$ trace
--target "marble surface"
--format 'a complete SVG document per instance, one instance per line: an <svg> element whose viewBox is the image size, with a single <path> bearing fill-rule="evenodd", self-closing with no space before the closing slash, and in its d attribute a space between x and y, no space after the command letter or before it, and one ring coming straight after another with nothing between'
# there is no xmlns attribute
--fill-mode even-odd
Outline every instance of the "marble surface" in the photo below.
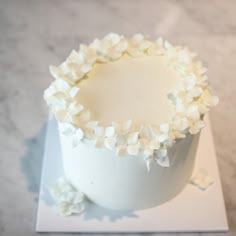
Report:
<svg viewBox="0 0 236 236"><path fill-rule="evenodd" d="M235 80L236 56L236 19L235 15L236 1L225 0L199 1L186 0L182 1L173 0L161 1L141 0L117 1L113 0L81 1L71 0L67 1L25 0L0 0L0 142L0 236L17 236L37 235L34 231L38 192L41 169L44 138L47 118L47 109L42 97L43 91L48 85L51 80L48 71L48 65L58 63L67 56L72 48L77 48L80 43L89 41L96 37L101 37L111 31L130 35L137 32L142 32L155 37L161 35L168 39L175 44L185 44L198 53L203 61L208 67L212 86L217 92L221 100L220 105L211 112L211 119L222 181L230 229L229 233L221 233L217 235L236 235L236 144L235 120L236 114L236 84ZM204 235L206 234L182 234L186 235ZM213 232L207 235L215 235Z"/></svg>

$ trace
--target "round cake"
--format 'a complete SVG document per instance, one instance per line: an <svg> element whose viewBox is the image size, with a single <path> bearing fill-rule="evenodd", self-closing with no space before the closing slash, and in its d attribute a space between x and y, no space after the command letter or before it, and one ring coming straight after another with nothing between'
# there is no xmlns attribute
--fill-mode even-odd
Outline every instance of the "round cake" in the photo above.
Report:
<svg viewBox="0 0 236 236"><path fill-rule="evenodd" d="M205 113L218 102L218 98L211 94L205 69L200 61L195 60L195 54L189 51L187 47L174 46L160 38L153 42L148 37L141 34L137 34L130 38L111 33L100 40L96 38L90 45L80 45L79 51L73 50L67 59L58 66L50 66L50 72L55 79L45 92L44 96L57 120L62 154L65 176L71 184L93 202L107 208L122 210L132 210L149 208L165 202L177 195L187 184L192 174L197 148L200 130L205 126L203 119Z"/></svg>

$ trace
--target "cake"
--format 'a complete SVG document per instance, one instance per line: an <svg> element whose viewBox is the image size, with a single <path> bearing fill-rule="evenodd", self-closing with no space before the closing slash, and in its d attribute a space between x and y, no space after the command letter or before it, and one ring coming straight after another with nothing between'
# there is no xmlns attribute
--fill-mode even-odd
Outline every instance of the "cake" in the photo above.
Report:
<svg viewBox="0 0 236 236"><path fill-rule="evenodd" d="M88 45L81 44L78 51L73 50L67 59L58 66L50 66L50 73L55 79L45 91L44 97L57 121L60 140L63 164L65 177L74 189L81 193L94 203L106 208L121 210L134 210L150 208L168 201L180 193L184 188L192 175L200 131L205 125L203 118L205 113L218 103L218 98L211 93L205 68L200 61L195 59L196 55L186 47L174 46L161 38L151 41L148 37L141 34L137 34L130 38L111 33L100 40L96 39Z"/></svg>

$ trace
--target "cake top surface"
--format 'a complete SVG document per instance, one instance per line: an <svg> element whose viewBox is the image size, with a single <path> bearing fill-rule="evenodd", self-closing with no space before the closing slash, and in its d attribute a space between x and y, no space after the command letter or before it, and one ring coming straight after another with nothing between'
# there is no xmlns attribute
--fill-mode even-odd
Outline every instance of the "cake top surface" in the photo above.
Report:
<svg viewBox="0 0 236 236"><path fill-rule="evenodd" d="M50 71L55 80L44 93L44 97L58 121L63 123L64 134L70 138L73 146L77 145L81 142L91 141L97 147L112 149L119 155L140 155L145 157L148 167L153 161L165 167L170 165L167 150L175 141L181 138L185 138L187 133L196 134L204 127L203 115L213 106L218 103L218 98L210 93L206 71L201 62L194 59L196 55L184 47L175 47L160 38L154 42L141 34L137 34L130 38L126 38L117 34L110 33L101 40L95 39L90 45L81 45L78 51L73 50L65 62L57 66L51 66Z"/></svg>
<svg viewBox="0 0 236 236"><path fill-rule="evenodd" d="M166 56L161 57L155 56L132 58L123 56L118 61L95 65L92 71L88 74L89 79L81 81L80 86L80 91L78 94L78 99L84 106L89 108L93 113L93 117L97 120L102 121L104 126L114 121L122 122L130 119L139 123L160 124L170 120L174 113L174 107L166 95L175 88L176 82L182 78L180 76L175 70L168 67L168 61Z"/></svg>

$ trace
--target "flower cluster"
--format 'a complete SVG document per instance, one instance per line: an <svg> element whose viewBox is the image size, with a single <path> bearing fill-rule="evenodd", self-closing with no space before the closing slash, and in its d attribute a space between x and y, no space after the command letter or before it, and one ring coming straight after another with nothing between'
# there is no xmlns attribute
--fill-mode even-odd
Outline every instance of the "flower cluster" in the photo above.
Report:
<svg viewBox="0 0 236 236"><path fill-rule="evenodd" d="M167 168L170 164L167 150L178 138L185 138L187 133L196 134L205 126L203 116L210 108L218 103L218 98L210 93L207 76L205 74L206 70L199 61L194 60L196 55L185 48L172 46L169 42L160 38L155 42L151 41L146 37L141 34L134 35L130 40L116 34L110 33L102 40L96 39L89 45L81 45L78 52L73 50L65 62L57 67L51 66L50 71L55 80L45 92L44 97L58 120L63 123L64 134L71 138L73 147L77 146L81 140L86 139L93 140L96 147L100 148L105 147L116 152L116 154L121 156L130 155L140 155L144 157L149 169L151 163L156 163ZM147 124L138 124L130 120L123 123L112 122L104 126L101 125L102 121L97 121L93 120L89 110L79 103L77 96L79 92L79 84L81 80L89 78L89 73L93 68L96 63L106 63L112 61L118 60L124 55L131 57L149 56L154 55L167 57L169 66L175 70L180 75L181 79L177 82L176 87L167 97L175 107L175 113L171 120L166 123L157 125Z"/></svg>
<svg viewBox="0 0 236 236"><path fill-rule="evenodd" d="M65 177L61 177L54 186L50 188L50 192L52 196L57 203L59 208L60 214L64 216L68 216L74 214L79 214L85 210L85 204L86 206L85 199L85 195L81 192L73 187L70 183Z"/></svg>

